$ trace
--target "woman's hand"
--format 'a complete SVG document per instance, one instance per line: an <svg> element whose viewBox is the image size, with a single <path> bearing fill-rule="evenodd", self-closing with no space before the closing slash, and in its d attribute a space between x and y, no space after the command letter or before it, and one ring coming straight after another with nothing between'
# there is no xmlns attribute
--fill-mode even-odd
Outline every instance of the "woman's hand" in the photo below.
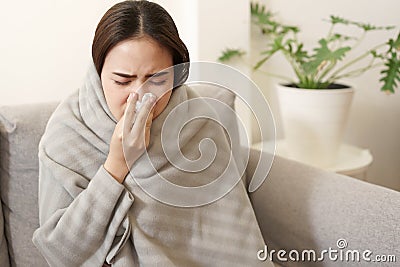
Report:
<svg viewBox="0 0 400 267"><path fill-rule="evenodd" d="M110 148L108 156L104 164L104 168L118 181L122 183L134 162L140 157L148 146L150 141L150 130L154 111L153 106L156 100L156 97L150 97L142 106L138 112L135 112L136 103L138 99L138 95L135 93L129 96L127 107L125 110L124 114L118 122L113 133L110 144Z"/></svg>

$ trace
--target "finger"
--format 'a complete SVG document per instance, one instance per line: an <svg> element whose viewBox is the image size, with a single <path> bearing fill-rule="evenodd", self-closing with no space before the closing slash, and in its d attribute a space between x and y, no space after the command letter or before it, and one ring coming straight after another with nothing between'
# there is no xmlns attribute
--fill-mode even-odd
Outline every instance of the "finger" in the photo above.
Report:
<svg viewBox="0 0 400 267"><path fill-rule="evenodd" d="M123 131L124 135L125 135L130 132L133 124L134 124L136 112L136 103L138 98L138 94L136 93L131 93L130 97L128 99L127 107L126 107L123 118L124 118L124 122Z"/></svg>
<svg viewBox="0 0 400 267"><path fill-rule="evenodd" d="M147 148L150 142L150 131L153 119L154 111L154 109L152 109L151 113L150 113L146 122L145 129L145 144Z"/></svg>
<svg viewBox="0 0 400 267"><path fill-rule="evenodd" d="M140 131L144 131L147 122L150 118L149 119L150 115L152 119L152 111L151 111L156 100L156 98L155 97L151 97L145 102L138 112L135 121L135 123L132 129L132 133L135 134L141 134Z"/></svg>
<svg viewBox="0 0 400 267"><path fill-rule="evenodd" d="M115 128L116 134L117 132L117 136L122 142L123 138L123 129L125 121L125 111L124 113L117 123Z"/></svg>

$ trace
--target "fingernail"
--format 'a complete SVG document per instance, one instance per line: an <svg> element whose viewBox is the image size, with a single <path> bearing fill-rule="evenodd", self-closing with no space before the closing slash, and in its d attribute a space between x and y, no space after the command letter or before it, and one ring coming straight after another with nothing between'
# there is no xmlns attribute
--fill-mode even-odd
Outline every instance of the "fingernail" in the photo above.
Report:
<svg viewBox="0 0 400 267"><path fill-rule="evenodd" d="M155 96L151 96L149 99L150 103L154 103L156 101L156 97Z"/></svg>
<svg viewBox="0 0 400 267"><path fill-rule="evenodd" d="M130 93L127 101L129 102L130 101L135 97L136 93L137 92L134 92Z"/></svg>

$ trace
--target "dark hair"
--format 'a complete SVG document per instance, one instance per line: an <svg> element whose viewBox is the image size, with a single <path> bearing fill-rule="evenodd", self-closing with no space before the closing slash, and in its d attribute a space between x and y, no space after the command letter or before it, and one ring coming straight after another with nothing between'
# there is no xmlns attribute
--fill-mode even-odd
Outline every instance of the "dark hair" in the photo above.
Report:
<svg viewBox="0 0 400 267"><path fill-rule="evenodd" d="M115 4L102 17L96 29L92 47L92 56L97 72L100 77L107 53L118 43L127 39L131 39L147 35L154 39L161 45L169 50L172 56L174 65L185 63L175 68L174 87L185 82L188 76L189 70L189 53L187 47L180 38L177 28L172 18L165 9L156 3L145 1L126 1Z"/></svg>

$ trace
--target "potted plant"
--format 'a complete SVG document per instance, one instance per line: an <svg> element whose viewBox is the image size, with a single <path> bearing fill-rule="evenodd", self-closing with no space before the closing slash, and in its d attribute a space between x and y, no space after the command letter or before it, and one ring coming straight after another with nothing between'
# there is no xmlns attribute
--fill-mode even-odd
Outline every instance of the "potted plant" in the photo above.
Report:
<svg viewBox="0 0 400 267"><path fill-rule="evenodd" d="M395 38L387 40L376 46L368 49L360 54L349 58L349 52L355 49L363 40L365 35L372 31L379 30L393 30L393 26L378 27L370 24L352 21L336 16L329 16L330 28L326 36L318 40L317 45L310 51L306 50L303 43L298 37L299 27L284 24L276 20L273 14L262 5L251 3L251 13L252 23L261 30L261 34L265 36L267 43L265 50L260 53L260 57L252 69L257 70L276 54L281 53L288 62L295 74L296 81L280 74L268 74L284 79L285 83L277 85L277 91L285 138L292 157L313 165L328 167L334 163L343 136L353 92L353 87L339 83L341 79L360 75L371 69L381 67L381 90L389 94L394 93L400 81L400 33ZM239 49L225 49L218 60L225 63L237 56L241 56L246 52ZM361 34L357 36L347 36L336 31L338 25L343 25L360 29Z"/></svg>

